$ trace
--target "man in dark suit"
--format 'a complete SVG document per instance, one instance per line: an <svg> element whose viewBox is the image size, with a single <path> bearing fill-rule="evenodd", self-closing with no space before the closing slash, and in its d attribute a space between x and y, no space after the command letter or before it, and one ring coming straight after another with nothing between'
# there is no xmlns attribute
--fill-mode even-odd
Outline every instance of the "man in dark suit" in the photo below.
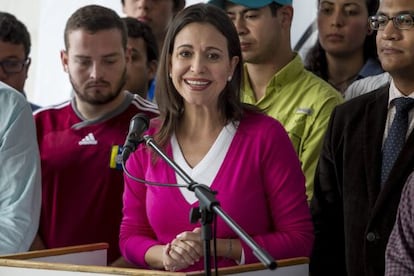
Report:
<svg viewBox="0 0 414 276"><path fill-rule="evenodd" d="M403 145L388 173L381 177L385 171L383 162L384 146L395 135L391 135L398 107L396 99L414 97L414 12L414 0L382 0L377 15L369 19L373 30L378 30L377 37L378 54L384 70L390 73L392 78L390 84L377 90L353 99L338 107L333 111L325 139L315 178L314 195L311 205L315 229L315 243L310 265L312 275L366 275L384 275L385 248L394 223L402 189L407 178L414 168L414 134L412 133L414 108L408 112L408 124L406 134L401 136Z"/></svg>

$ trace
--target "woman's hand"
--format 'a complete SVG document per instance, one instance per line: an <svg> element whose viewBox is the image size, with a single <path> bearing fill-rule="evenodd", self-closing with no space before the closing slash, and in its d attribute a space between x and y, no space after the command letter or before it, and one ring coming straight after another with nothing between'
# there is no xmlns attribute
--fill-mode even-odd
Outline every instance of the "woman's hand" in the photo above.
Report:
<svg viewBox="0 0 414 276"><path fill-rule="evenodd" d="M192 265L200 259L203 255L203 246L201 238L201 228L196 228L192 231L186 231L181 233L172 241L164 247L163 254L163 263L165 270L171 271L175 271L184 269Z"/></svg>

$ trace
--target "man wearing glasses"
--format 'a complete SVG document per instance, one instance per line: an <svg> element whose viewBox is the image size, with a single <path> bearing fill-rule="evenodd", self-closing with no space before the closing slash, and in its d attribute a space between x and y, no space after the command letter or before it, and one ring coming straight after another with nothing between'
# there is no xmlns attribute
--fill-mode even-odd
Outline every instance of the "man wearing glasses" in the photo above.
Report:
<svg viewBox="0 0 414 276"><path fill-rule="evenodd" d="M0 80L19 91L24 95L24 85L28 75L28 71L31 61L29 57L31 44L30 40L30 36L27 29L23 23L19 21L16 17L8 13L0 12ZM39 106L31 104L32 111L36 110Z"/></svg>
<svg viewBox="0 0 414 276"><path fill-rule="evenodd" d="M369 23L372 29L377 31L377 45L378 53L383 69L392 76L389 84L374 91L353 99L334 109L325 139L315 178L314 195L311 205L315 229L315 243L310 265L312 275L384 275L386 245L395 221L399 202L404 184L407 178L414 169L414 134L412 130L414 126L414 19L414 0L382 0L377 14L369 18Z"/></svg>

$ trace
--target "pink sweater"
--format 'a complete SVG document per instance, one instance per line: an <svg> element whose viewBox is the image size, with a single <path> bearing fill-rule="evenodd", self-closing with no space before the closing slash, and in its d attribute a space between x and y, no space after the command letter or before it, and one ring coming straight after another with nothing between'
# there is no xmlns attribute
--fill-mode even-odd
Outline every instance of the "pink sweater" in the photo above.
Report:
<svg viewBox="0 0 414 276"><path fill-rule="evenodd" d="M218 192L217 197L223 210L239 224L259 245L265 249L276 259L280 259L310 255L313 242L313 227L305 193L305 181L297 156L283 127L275 120L265 115L253 113L246 113L239 126L221 167L210 188ZM179 233L192 230L201 225L189 223L189 214L192 207L198 206L198 202L192 205L185 200L178 188L160 187L145 185L134 181L125 176L124 207L120 235L120 246L123 256L131 262L143 267L148 267L144 257L147 250L154 245L169 243ZM165 183L176 183L175 171L159 158L154 164L151 149L141 145L135 153L131 155L126 166L132 175L150 181ZM217 222L217 238L237 238L236 234L218 217ZM246 263L253 263L258 261L248 246L242 242ZM236 265L232 261L219 258L218 267ZM203 259L186 270L190 271L203 269ZM171 144L166 149L167 156L172 157ZM156 131L153 127L149 132L150 136Z"/></svg>

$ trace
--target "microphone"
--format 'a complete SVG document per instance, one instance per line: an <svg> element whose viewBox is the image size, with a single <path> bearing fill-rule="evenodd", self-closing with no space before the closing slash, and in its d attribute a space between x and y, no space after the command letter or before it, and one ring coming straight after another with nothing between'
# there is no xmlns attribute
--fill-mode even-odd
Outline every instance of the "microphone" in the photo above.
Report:
<svg viewBox="0 0 414 276"><path fill-rule="evenodd" d="M132 118L130 122L128 135L124 144L122 154L122 158L125 163L129 156L129 155L136 150L137 146L143 141L142 134L148 129L149 125L149 120L147 116L147 115L140 113L138 114L137 114Z"/></svg>

